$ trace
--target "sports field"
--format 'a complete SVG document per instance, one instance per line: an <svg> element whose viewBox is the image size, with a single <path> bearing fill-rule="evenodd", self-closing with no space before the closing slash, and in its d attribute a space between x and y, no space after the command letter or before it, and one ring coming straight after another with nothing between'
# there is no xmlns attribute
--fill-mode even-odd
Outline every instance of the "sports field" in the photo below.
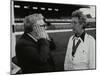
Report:
<svg viewBox="0 0 100 75"><path fill-rule="evenodd" d="M52 53L54 61L56 65L56 71L63 71L64 67L64 61L67 47L69 39L73 33L72 31L68 31L68 29L65 31L63 31L59 32L61 31L53 32L55 31L51 32L52 31L49 32L48 30L48 33L53 39L56 45L56 50L53 50ZM95 28L91 30L86 30L87 33L91 35L96 39L96 29ZM17 35L16 40L17 42L17 40L20 36L21 35Z"/></svg>

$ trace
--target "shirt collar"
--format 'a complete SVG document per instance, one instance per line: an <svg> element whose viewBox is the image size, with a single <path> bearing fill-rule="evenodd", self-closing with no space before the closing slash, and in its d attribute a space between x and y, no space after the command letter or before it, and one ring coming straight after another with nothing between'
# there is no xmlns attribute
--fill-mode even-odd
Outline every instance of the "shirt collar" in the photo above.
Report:
<svg viewBox="0 0 100 75"><path fill-rule="evenodd" d="M85 31L79 36L83 41L84 42L86 32L85 34ZM73 38L73 39L76 38L78 38L75 34Z"/></svg>
<svg viewBox="0 0 100 75"><path fill-rule="evenodd" d="M37 42L38 40L31 35L32 34L27 33L27 35Z"/></svg>

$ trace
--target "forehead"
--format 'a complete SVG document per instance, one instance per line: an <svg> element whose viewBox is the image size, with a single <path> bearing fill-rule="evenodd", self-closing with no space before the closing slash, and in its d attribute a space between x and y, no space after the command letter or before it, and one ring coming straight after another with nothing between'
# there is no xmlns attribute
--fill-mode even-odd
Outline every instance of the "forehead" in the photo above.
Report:
<svg viewBox="0 0 100 75"><path fill-rule="evenodd" d="M37 24L41 25L45 24L44 20L42 19L38 20L37 19Z"/></svg>

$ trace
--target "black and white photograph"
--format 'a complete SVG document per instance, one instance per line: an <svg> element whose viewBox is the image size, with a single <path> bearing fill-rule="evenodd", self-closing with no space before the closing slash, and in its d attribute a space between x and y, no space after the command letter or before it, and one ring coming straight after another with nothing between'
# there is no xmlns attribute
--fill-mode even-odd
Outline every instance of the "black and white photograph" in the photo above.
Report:
<svg viewBox="0 0 100 75"><path fill-rule="evenodd" d="M11 60L10 64L11 68L11 74L29 74L42 73L61 72L73 71L92 70L96 70L96 5L75 4L59 3L39 2L38 1L11 0L10 6L10 16L11 22L10 26L11 32L10 30L11 36L11 54L10 58Z"/></svg>

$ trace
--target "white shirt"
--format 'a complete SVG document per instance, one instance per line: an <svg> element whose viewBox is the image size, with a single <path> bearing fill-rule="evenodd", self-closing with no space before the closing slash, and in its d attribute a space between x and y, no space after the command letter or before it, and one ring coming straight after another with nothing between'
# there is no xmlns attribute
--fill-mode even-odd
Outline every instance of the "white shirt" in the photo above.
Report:
<svg viewBox="0 0 100 75"><path fill-rule="evenodd" d="M95 39L90 35L86 33L84 37L84 42L80 37L78 38L72 38L75 36L71 36L71 39L70 37L69 41L66 53L64 65L64 70L76 70L80 69L78 70L85 69L95 69ZM75 39L75 43L77 43L77 42L80 38L81 42L78 47L77 46L76 52L73 58L72 54L73 40L74 39Z"/></svg>

